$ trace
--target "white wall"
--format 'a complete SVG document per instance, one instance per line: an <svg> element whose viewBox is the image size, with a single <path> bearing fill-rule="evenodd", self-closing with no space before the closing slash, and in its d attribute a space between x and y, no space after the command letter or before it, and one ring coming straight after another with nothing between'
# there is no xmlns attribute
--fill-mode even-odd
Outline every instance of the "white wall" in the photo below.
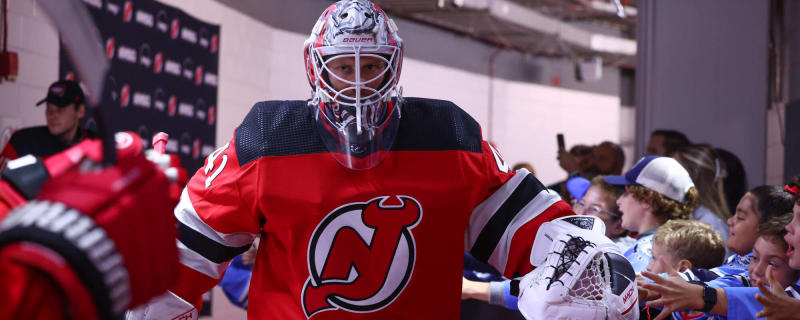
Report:
<svg viewBox="0 0 800 320"><path fill-rule="evenodd" d="M167 4L177 7L202 20L221 25L217 141L218 146L231 138L234 129L256 101L271 99L307 99L310 91L305 77L302 54L302 44L307 35L289 32L266 25L213 0L162 0ZM492 139L510 164L525 161L533 164L542 182L551 183L564 178L565 174L557 165L555 136L559 131L565 134L568 146L577 143L591 144L606 140L619 141L620 121L619 99L615 96L596 94L500 79L495 79L494 84ZM58 36L34 2L43 0L10 0L10 50L20 53L20 75L16 83L0 83L0 127L44 124L43 110L32 105L44 96L47 86L58 77ZM489 78L484 75L412 59L405 59L401 82L405 95L452 100L473 116L484 127L484 137L488 137L489 121L488 96ZM476 64L488 66L488 61L475 61ZM315 21L308 21L309 30Z"/></svg>
<svg viewBox="0 0 800 320"><path fill-rule="evenodd" d="M33 0L10 0L8 18L9 22L8 43L9 51L19 53L19 76L14 83L6 82L0 83L0 137L0 145L4 145L8 138L9 129L13 129L35 125L41 125L45 123L43 108L34 107L35 103L44 98L47 88L58 76L58 38L57 33L41 10L35 5Z"/></svg>

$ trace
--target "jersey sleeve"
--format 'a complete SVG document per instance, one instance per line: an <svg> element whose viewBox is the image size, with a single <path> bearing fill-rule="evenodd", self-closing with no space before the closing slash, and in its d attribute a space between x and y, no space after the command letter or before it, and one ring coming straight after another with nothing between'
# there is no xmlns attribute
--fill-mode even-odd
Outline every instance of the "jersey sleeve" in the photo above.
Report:
<svg viewBox="0 0 800 320"><path fill-rule="evenodd" d="M755 300L755 296L760 290L756 287L729 287L727 288L722 288L726 294L728 303L727 318L731 320L740 319L754 319L756 313L762 310L763 306Z"/></svg>
<svg viewBox="0 0 800 320"><path fill-rule="evenodd" d="M231 259L247 250L260 230L262 221L254 206L259 187L258 170L258 161L252 161L241 167L237 156L236 137L209 155L204 164L194 175L182 193L178 204L174 211L179 228L178 245L182 267L177 285L171 291L188 302L198 305L202 294L221 281Z"/></svg>
<svg viewBox="0 0 800 320"><path fill-rule="evenodd" d="M530 253L539 226L543 223L561 217L574 214L569 206L554 192L549 190L537 179L525 169L516 172L510 171L508 166L494 147L484 141L482 147L484 164L480 169L483 170L485 194L484 200L473 209L465 236L465 248L477 259L488 263L503 273L506 278L518 277L531 271L533 267L530 263Z"/></svg>

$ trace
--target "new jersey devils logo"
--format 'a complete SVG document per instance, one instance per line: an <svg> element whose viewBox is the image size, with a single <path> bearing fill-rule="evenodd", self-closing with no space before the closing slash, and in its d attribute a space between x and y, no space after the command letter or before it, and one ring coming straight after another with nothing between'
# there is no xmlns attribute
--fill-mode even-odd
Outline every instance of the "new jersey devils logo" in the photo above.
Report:
<svg viewBox="0 0 800 320"><path fill-rule="evenodd" d="M414 268L416 252L412 230L422 218L422 209L418 201L409 196L385 197L375 198L365 203L352 203L339 207L325 217L315 230L309 243L308 262L310 275L303 288L302 299L305 314L309 318L318 312L333 309L342 309L352 312L364 313L377 311L391 304L405 288L411 277Z"/></svg>

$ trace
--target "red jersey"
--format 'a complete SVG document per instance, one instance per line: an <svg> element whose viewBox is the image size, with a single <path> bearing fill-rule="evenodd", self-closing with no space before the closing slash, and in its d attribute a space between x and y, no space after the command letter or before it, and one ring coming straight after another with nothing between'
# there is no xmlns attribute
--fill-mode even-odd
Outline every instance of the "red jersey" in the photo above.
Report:
<svg viewBox="0 0 800 320"><path fill-rule="evenodd" d="M467 251L503 272L506 277L521 276L532 270L529 259L533 240L540 224L572 213L568 205L526 171L512 172L494 148L481 139L480 126L467 114L449 101L409 98L404 102L398 135L390 151L378 166L368 170L351 170L340 165L325 148L313 124L314 108L303 101L272 101L256 103L228 144L213 152L185 188L175 214L179 222L179 246L183 268L178 285L172 291L190 302L198 302L200 295L219 282L230 260L247 249L258 234L262 236L250 286L248 319L426 319L457 318L461 299L463 253Z"/></svg>

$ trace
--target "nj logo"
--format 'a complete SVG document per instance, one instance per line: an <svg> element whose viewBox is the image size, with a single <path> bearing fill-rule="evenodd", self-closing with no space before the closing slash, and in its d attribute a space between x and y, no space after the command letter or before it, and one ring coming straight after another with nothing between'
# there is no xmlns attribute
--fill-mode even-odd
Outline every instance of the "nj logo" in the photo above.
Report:
<svg viewBox="0 0 800 320"><path fill-rule="evenodd" d="M422 216L422 209L418 201L408 196L388 197L375 198L365 203L352 203L339 207L325 217L315 230L309 243L308 262L310 276L304 285L302 299L305 315L309 318L318 312L335 309L342 309L352 312L365 313L377 311L391 304L403 290L411 278L415 262L415 243L411 229L417 225Z"/></svg>

